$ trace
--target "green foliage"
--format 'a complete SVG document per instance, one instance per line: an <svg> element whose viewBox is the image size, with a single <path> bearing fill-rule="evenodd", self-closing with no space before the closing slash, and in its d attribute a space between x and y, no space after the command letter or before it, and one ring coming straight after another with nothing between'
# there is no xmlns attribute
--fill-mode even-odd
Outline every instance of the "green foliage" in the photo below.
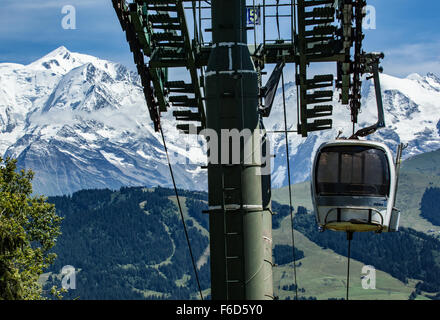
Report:
<svg viewBox="0 0 440 320"><path fill-rule="evenodd" d="M204 202L196 199L188 198L187 197L186 203L188 210L189 215L195 218L201 225L203 227L207 230L209 230L209 215L207 214L203 214L203 210L208 210L208 207L207 202Z"/></svg>
<svg viewBox="0 0 440 320"><path fill-rule="evenodd" d="M427 188L424 193L421 202L421 216L429 221L436 226L440 226L440 188Z"/></svg>
<svg viewBox="0 0 440 320"><path fill-rule="evenodd" d="M8 158L4 160L0 157L0 299L10 300L19 299L41 299L42 287L36 282L45 269L54 261L56 255L50 251L55 244L57 238L60 233L59 229L61 220L56 214L54 206L46 202L46 198L31 196L33 173L29 171L16 172L16 160Z"/></svg>
<svg viewBox="0 0 440 320"><path fill-rule="evenodd" d="M272 217L272 228L274 229L278 229L281 225L281 221L286 217L290 215L290 213L289 206L279 204L278 202L274 201L272 201L272 211L274 214Z"/></svg>
<svg viewBox="0 0 440 320"><path fill-rule="evenodd" d="M292 246L288 245L275 245L274 249L273 250L274 261L276 265L280 265L287 264L293 262L293 253ZM297 248L295 248L295 260L297 261L303 258L304 258L304 252L300 250Z"/></svg>

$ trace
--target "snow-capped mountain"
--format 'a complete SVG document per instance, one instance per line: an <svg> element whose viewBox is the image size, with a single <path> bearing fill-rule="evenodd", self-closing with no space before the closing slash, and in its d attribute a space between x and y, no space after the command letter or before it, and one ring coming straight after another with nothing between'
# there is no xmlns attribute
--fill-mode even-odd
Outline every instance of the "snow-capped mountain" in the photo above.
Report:
<svg viewBox="0 0 440 320"><path fill-rule="evenodd" d="M35 192L50 195L65 194L86 188L109 188L116 189L122 186L170 186L170 176L160 136L154 132L148 113L138 76L122 65L87 55L69 52L66 48L60 47L42 58L28 65L5 63L0 64L0 156L11 156L17 158L20 167L31 169L36 173L33 184ZM381 77L387 127L370 138L384 141L394 148L400 141L409 143L405 157L440 148L440 80L432 73L424 77L414 75L401 79L385 75ZM163 122L165 134L172 156L180 158L173 166L178 187L186 189L207 189L206 171L199 167L207 161L200 140L178 135L173 118L167 113ZM340 129L346 137L351 133L349 110L335 102L334 118L334 129L311 134L306 139L294 134L289 135L292 172L292 182L300 182L309 178L311 157L321 143L335 137ZM272 181L274 188L287 185L284 134L269 134L276 157L274 161ZM371 82L365 81L363 88L364 100L360 126L371 124L376 121L376 112L374 90ZM292 83L286 83L286 92L289 129L293 131L296 127L296 86ZM271 116L265 123L268 130L284 130L282 103L280 94L275 101ZM188 139L187 147L181 139Z"/></svg>
<svg viewBox="0 0 440 320"><path fill-rule="evenodd" d="M0 64L0 156L10 156L18 159L18 166L34 170L35 176L33 183L34 191L48 195L65 194L87 188L118 188L122 186L170 186L169 172L160 137L152 128L138 76L121 65L86 55L69 52L65 47L60 47L39 60L28 65L8 64ZM201 169L193 164L184 165L175 164L176 179L181 188L192 189L196 186L202 186L206 180ZM193 150L182 150L176 140L176 132L170 123L165 125L170 151L187 156L190 151L193 158L204 158L200 148Z"/></svg>

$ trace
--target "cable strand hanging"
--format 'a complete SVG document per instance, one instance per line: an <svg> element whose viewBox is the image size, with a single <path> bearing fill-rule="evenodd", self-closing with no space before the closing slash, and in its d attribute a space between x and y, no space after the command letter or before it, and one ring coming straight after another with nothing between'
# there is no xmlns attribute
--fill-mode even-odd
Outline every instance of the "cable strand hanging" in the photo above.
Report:
<svg viewBox="0 0 440 320"><path fill-rule="evenodd" d="M184 230L185 235L190 255L194 272L195 274L197 284L199 293L201 300L204 300L198 275L197 268L195 263L193 254L185 221L183 214L183 212L180 201L180 197L179 197L177 188L171 163L162 127L159 127L159 131L160 131L163 143L164 149L166 154L168 165L170 172L178 206L179 211Z"/></svg>
<svg viewBox="0 0 440 320"><path fill-rule="evenodd" d="M348 248L347 253L347 279L346 296L346 300L349 300L349 285L350 273L351 247L351 243L353 236L353 232L349 231L347 231Z"/></svg>
<svg viewBox="0 0 440 320"><path fill-rule="evenodd" d="M285 90L284 75L283 71L281 76L282 84L283 105L284 119L284 129L286 148L286 157L288 176L289 201L289 205L291 224L292 251L293 259L294 272L295 292L296 300L298 300L298 288L297 277L296 266L295 243L294 231L293 208L292 199L291 184L290 163L289 146L287 126L287 118L285 98Z"/></svg>
<svg viewBox="0 0 440 320"><path fill-rule="evenodd" d="M291 225L292 252L293 258L294 277L295 291L295 295L297 301L298 299L298 288L296 266L295 243L294 230L293 209L292 200L291 183L290 164L289 145L288 134L287 121L286 102L285 95L285 91L284 70L281 74L282 88L283 107L284 119L284 129L286 149L286 158L288 175L289 201L289 206ZM277 25L278 39L280 39L279 13L279 0L276 0L276 17Z"/></svg>
<svg viewBox="0 0 440 320"><path fill-rule="evenodd" d="M281 37L280 36L280 32L279 15L279 0L277 0L276 3L276 21L277 27L278 39L279 41Z"/></svg>

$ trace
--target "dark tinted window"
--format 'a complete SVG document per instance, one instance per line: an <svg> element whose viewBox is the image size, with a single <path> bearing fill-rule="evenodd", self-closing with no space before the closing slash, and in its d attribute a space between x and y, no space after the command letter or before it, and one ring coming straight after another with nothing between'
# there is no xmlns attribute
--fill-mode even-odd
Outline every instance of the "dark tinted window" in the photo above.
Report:
<svg viewBox="0 0 440 320"><path fill-rule="evenodd" d="M388 160L384 151L373 147L359 146L332 146L323 148L319 156L317 164L316 183L317 193L324 195L357 195L380 196L389 195L390 180L390 176Z"/></svg>

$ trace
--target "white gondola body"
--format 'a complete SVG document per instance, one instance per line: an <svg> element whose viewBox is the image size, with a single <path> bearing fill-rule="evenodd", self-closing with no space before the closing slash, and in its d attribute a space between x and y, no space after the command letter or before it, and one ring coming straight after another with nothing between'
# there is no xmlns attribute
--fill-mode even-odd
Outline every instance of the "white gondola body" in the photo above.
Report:
<svg viewBox="0 0 440 320"><path fill-rule="evenodd" d="M359 232L374 231L378 232L397 231L401 212L394 208L396 193L396 172L392 153L385 144L371 141L351 140L335 140L320 146L316 154L312 168L312 174L311 191L317 222L322 229L328 229L338 231ZM350 155L350 150L365 150L354 155ZM373 179L375 184L367 184L372 183Z"/></svg>

